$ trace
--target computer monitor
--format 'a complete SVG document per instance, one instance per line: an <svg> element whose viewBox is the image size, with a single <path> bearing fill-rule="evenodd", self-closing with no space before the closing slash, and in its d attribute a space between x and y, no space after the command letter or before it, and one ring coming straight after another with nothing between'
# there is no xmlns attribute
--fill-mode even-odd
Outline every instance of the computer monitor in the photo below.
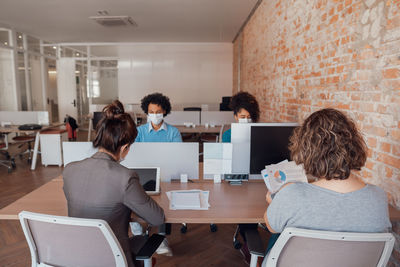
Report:
<svg viewBox="0 0 400 267"><path fill-rule="evenodd" d="M293 125L282 123L278 123L265 126L251 126L250 147L250 174L254 175L258 174L264 169L266 165L275 164L280 162L286 159L290 160L290 152L288 148L289 144L289 139L297 125Z"/></svg>
<svg viewBox="0 0 400 267"><path fill-rule="evenodd" d="M143 187L147 194L152 195L161 193L160 192L160 168L156 167L137 167L133 168L130 168L133 170L138 174L140 183Z"/></svg>

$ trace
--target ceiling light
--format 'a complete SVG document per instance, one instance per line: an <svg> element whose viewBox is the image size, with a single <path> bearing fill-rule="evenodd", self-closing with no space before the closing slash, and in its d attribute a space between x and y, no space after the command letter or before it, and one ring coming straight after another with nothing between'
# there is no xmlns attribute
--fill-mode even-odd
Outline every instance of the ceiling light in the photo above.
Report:
<svg viewBox="0 0 400 267"><path fill-rule="evenodd" d="M5 45L8 45L8 42L4 42Z"/></svg>
<svg viewBox="0 0 400 267"><path fill-rule="evenodd" d="M56 46L53 46L53 49L56 49Z"/></svg>
<svg viewBox="0 0 400 267"><path fill-rule="evenodd" d="M17 37L20 39L22 39L22 36L20 35Z"/></svg>
<svg viewBox="0 0 400 267"><path fill-rule="evenodd" d="M80 54L78 53L76 53L76 56L80 56Z"/></svg>

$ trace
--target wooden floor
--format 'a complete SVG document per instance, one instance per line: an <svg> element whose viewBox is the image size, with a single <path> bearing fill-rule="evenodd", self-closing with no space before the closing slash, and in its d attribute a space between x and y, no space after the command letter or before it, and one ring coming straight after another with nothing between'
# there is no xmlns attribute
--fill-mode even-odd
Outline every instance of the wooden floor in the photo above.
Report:
<svg viewBox="0 0 400 267"><path fill-rule="evenodd" d="M157 266L247 266L242 256L239 251L233 248L232 241L235 225L218 225L218 231L214 233L210 232L209 225L189 224L187 234L180 233L180 225L172 225L172 234L167 237L174 255L170 257L157 255ZM26 160L16 159L17 168L9 175L5 167L0 166L0 208L4 207L21 197L37 188L62 173L62 167L50 166L46 167L42 166L39 159L36 171L31 171ZM30 266L30 253L18 220L0 220L0 266Z"/></svg>

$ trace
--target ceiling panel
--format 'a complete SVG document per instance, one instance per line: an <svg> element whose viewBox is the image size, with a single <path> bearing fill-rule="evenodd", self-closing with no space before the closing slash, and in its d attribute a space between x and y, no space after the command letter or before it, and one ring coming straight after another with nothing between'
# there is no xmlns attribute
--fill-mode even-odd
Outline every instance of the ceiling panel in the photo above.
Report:
<svg viewBox="0 0 400 267"><path fill-rule="evenodd" d="M26 0L0 0L0 24L11 26L20 31L54 42L231 42L258 0L111 0L86 0L82 1L74 0L42 0L38 1ZM89 19L90 16L96 16L99 10L106 10L110 16L124 15L131 16L138 26L104 27Z"/></svg>

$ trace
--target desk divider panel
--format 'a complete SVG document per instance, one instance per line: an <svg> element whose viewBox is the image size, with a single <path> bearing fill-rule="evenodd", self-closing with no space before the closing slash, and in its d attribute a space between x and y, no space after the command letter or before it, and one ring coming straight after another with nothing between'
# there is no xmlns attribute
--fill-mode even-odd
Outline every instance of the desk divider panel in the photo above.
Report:
<svg viewBox="0 0 400 267"><path fill-rule="evenodd" d="M230 124L235 122L233 111L202 111L201 114L201 125L205 125L206 123L216 125L225 125Z"/></svg>
<svg viewBox="0 0 400 267"><path fill-rule="evenodd" d="M200 111L171 111L171 113L166 116L164 120L169 124L174 125L184 125L184 123L192 123L196 125L200 125Z"/></svg>
<svg viewBox="0 0 400 267"><path fill-rule="evenodd" d="M180 174L187 174L189 179L199 179L199 147L198 143L191 143L187 142L183 143L176 143L135 143L132 145L128 154L121 164L129 168L140 167L160 167L161 180L162 182L169 181L172 179L180 179Z"/></svg>
<svg viewBox="0 0 400 267"><path fill-rule="evenodd" d="M49 125L49 116L48 111L0 111L0 122L9 122L14 125L31 124Z"/></svg>
<svg viewBox="0 0 400 267"><path fill-rule="evenodd" d="M63 154L64 166L71 162L79 161L90 157L98 151L98 149L93 147L93 146L92 142L63 142Z"/></svg>
<svg viewBox="0 0 400 267"><path fill-rule="evenodd" d="M128 168L143 167L160 167L161 181L169 181L172 179L179 179L181 174L187 174L189 179L199 179L199 147L198 143L188 143L134 143L131 147L129 152L125 159L120 164ZM64 166L71 162L78 161L91 157L95 153L97 152L97 148L93 148L92 142L63 142L63 150Z"/></svg>

